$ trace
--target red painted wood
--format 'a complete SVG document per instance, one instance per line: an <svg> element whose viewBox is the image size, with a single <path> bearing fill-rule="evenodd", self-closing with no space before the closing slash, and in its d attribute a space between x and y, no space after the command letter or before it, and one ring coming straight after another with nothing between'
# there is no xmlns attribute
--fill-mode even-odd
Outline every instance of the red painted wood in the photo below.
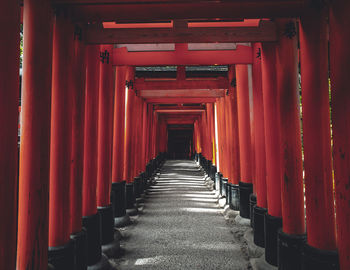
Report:
<svg viewBox="0 0 350 270"><path fill-rule="evenodd" d="M99 46L86 46L86 65L87 65L86 82L85 117L84 158L83 185L83 216L90 216L96 214L97 210L96 196L97 180L97 159L98 121L98 111L99 97L98 93L99 85L99 72L100 62L99 58L100 48Z"/></svg>
<svg viewBox="0 0 350 270"><path fill-rule="evenodd" d="M219 156L220 162L220 170L224 177L227 177L227 165L226 152L227 148L226 141L226 135L225 116L224 112L225 106L224 99L222 98L220 99L219 99L217 104L218 112L218 128L219 146L219 150L220 158Z"/></svg>
<svg viewBox="0 0 350 270"><path fill-rule="evenodd" d="M114 100L114 125L113 140L112 177L112 182L119 182L123 181L123 176L124 154L124 144L125 136L124 138L125 118L125 83L126 67L116 67L115 91Z"/></svg>
<svg viewBox="0 0 350 270"><path fill-rule="evenodd" d="M147 142L148 144L147 138L148 128L148 124L147 119L148 121L148 106L147 104L143 99L142 104L142 143L141 160L142 158L141 170L144 171L146 167L148 159L147 156Z"/></svg>
<svg viewBox="0 0 350 270"><path fill-rule="evenodd" d="M350 8L350 2L345 0L336 1L331 3L330 16L330 57L332 93L332 112L333 134L334 147L333 149L336 197L336 215L337 240L341 270L350 269L350 232L349 228L350 220L350 204L349 206L350 194L349 182L350 176L350 140L350 127L347 119L350 114L349 76L350 50L349 52L350 36L348 33L350 26L350 18L349 14Z"/></svg>
<svg viewBox="0 0 350 270"><path fill-rule="evenodd" d="M74 53L74 32L73 25L63 16L56 15L54 23L52 67L52 92L51 115L51 132L50 155L50 190L49 213L49 247L55 247L62 246L68 243L70 238L70 192L70 177L71 155L72 119L71 115L72 111L72 92L69 77L73 71L72 67L73 63L72 61Z"/></svg>
<svg viewBox="0 0 350 270"><path fill-rule="evenodd" d="M112 160L112 141L113 119L113 109L114 101L113 103L114 91L114 75L113 68L110 62L105 61L100 63L99 76L99 91L98 122L98 152L97 163L98 161L97 170L97 188L96 192L97 196L97 206L102 207L110 205L111 177L112 172L111 168ZM113 45L100 45L100 52L103 52L107 51L111 57L113 50Z"/></svg>
<svg viewBox="0 0 350 270"><path fill-rule="evenodd" d="M300 44L303 108L303 126L305 181L306 210L308 244L319 249L330 250L336 250L335 222L333 188L330 123L329 100L328 65L328 30L327 21L328 13L311 10L307 13L312 16L302 17L300 27Z"/></svg>
<svg viewBox="0 0 350 270"><path fill-rule="evenodd" d="M135 95L133 90L131 88L126 90L127 92L126 111L125 122L125 126L124 157L124 170L123 177L128 183L133 182L133 178L132 173L134 161L132 154L133 148L132 149L133 137L133 115ZM128 67L126 73L126 81L134 80L134 72L132 67Z"/></svg>
<svg viewBox="0 0 350 270"><path fill-rule="evenodd" d="M128 52L126 47L114 49L113 56L113 65L148 66L171 65L211 65L216 64L220 65L233 64L248 64L253 62L251 47L240 45L238 45L236 50L226 51L225 50L219 51L194 51L182 50L168 51L146 52Z"/></svg>
<svg viewBox="0 0 350 270"><path fill-rule="evenodd" d="M210 145L212 149L212 158L213 165L216 165L216 154L215 135L215 128L214 117L215 119L214 110L214 104L211 103L207 103L206 105L208 113L209 119L209 123L210 141Z"/></svg>
<svg viewBox="0 0 350 270"><path fill-rule="evenodd" d="M281 155L283 158L281 164L281 172L282 176L281 183L282 212L283 218L283 232L290 234L305 234L304 199L303 190L302 167L301 139L299 99L298 92L298 66L297 37L290 38L284 35L286 24L295 23L295 20L285 19L278 20L278 25L281 32L280 40L276 51L277 85L280 109L281 137Z"/></svg>
<svg viewBox="0 0 350 270"><path fill-rule="evenodd" d="M70 229L71 233L76 233L82 230L82 195L84 155L84 124L85 102L85 83L86 79L85 46L77 37L74 42L75 50L73 69L73 73L69 76L72 81L72 87L71 89L73 97L72 114L72 144L70 178L70 214L71 222Z"/></svg>
<svg viewBox="0 0 350 270"><path fill-rule="evenodd" d="M144 100L148 103L159 104L178 104L197 103L203 103L201 102L210 103L214 103L216 100L216 98L148 98Z"/></svg>
<svg viewBox="0 0 350 270"><path fill-rule="evenodd" d="M280 131L279 116L277 98L276 69L276 44L263 44L262 45L262 77L263 99L264 116L265 136L266 166L266 178L267 196L268 212L271 216L278 217L282 217L281 202L281 158L282 160L280 149Z"/></svg>
<svg viewBox="0 0 350 270"><path fill-rule="evenodd" d="M0 134L0 147L1 151L0 158L0 203L2 206L2 220L0 226L0 269L15 269L16 263L17 206L17 170L18 148L17 144L18 124L19 77L18 75L19 65L19 41L20 9L18 2L11 0L6 0L0 2L0 36L3 38L0 44L0 125L2 128Z"/></svg>
<svg viewBox="0 0 350 270"><path fill-rule="evenodd" d="M22 122L22 130L20 154L18 222L17 269L22 270L28 270L47 269L48 263L47 259L48 247L49 199L50 133L51 107L52 35L52 21L51 4L45 0L24 0L24 51L23 68Z"/></svg>
<svg viewBox="0 0 350 270"><path fill-rule="evenodd" d="M250 117L249 98L248 65L236 65L237 92L237 99L238 123L240 150L240 158L241 178L241 182L252 183L252 161L251 144Z"/></svg>
<svg viewBox="0 0 350 270"><path fill-rule="evenodd" d="M255 60L252 67L253 77L253 92L254 114L254 137L255 141L254 145L255 151L255 181L257 200L257 205L263 208L267 208L266 178L266 163L265 140L264 110L263 102L262 81L261 58L255 57L254 60ZM255 43L253 47L254 56L255 55L260 52L261 54L261 44Z"/></svg>
<svg viewBox="0 0 350 270"><path fill-rule="evenodd" d="M233 134L232 123L232 116L230 113L230 109L231 111L232 104L230 96L226 95L224 98L225 105L224 109L225 117L225 142L226 140L225 154L227 173L228 182L232 184L234 180L233 177L233 171L234 169L232 165L233 159L233 143L232 138L233 140L232 132Z"/></svg>

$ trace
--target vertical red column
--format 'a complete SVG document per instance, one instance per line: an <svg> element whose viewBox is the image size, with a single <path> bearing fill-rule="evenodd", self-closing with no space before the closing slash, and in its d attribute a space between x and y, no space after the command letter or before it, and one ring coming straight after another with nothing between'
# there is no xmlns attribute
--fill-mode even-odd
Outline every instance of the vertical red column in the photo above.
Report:
<svg viewBox="0 0 350 270"><path fill-rule="evenodd" d="M287 19L282 19L278 21L278 26L280 33L280 38L277 50L277 81L278 95L280 110L281 138L281 151L282 161L281 166L282 170L281 193L283 228L278 237L279 241L278 252L280 266L294 264L297 270L300 266L300 252L295 252L295 238L300 239L299 243L301 246L305 231L304 200L303 187L302 164L300 117L300 102L298 86L298 58L296 28L296 24L295 20Z"/></svg>
<svg viewBox="0 0 350 270"><path fill-rule="evenodd" d="M73 46L74 36L73 25L69 22L64 10L57 9L55 18L53 39L52 76L52 92L51 115L50 176L49 228L49 261L56 269L69 269L74 267L74 257L73 244L70 240L70 174L71 140L72 133L71 129L72 93L69 83L69 75L73 70L71 69L74 50Z"/></svg>
<svg viewBox="0 0 350 270"><path fill-rule="evenodd" d="M96 192L97 196L97 206L101 221L101 241L103 253L109 257L115 256L115 252L119 247L119 242L114 242L114 219L113 210L110 197L111 193L112 163L112 141L113 119L114 77L113 68L111 62L113 47L113 45L100 45L100 60L101 60L99 72L99 95L98 99L99 103L98 108L98 136L97 171L97 188Z"/></svg>
<svg viewBox="0 0 350 270"><path fill-rule="evenodd" d="M253 76L253 93L254 115L254 131L255 135L254 137L255 141L254 145L255 151L255 182L256 188L257 204L254 208L254 214L253 218L254 222L254 243L264 248L264 217L267 211L266 175L266 168L265 137L264 114L262 83L261 56L261 44L255 43L253 46L253 58L254 60L252 68Z"/></svg>
<svg viewBox="0 0 350 270"><path fill-rule="evenodd" d="M145 170L147 161L147 141L148 125L148 121L147 123L148 117L147 111L148 105L143 99L142 106L142 111L143 109L142 118L142 156L141 154L142 162L141 169L144 170Z"/></svg>
<svg viewBox="0 0 350 270"><path fill-rule="evenodd" d="M266 176L267 198L268 212L265 216L265 258L268 263L275 265L277 265L277 233L282 224L281 193L281 158L280 145L280 125L277 95L276 70L276 44L270 43L262 43L262 78L263 100L265 135L266 167Z"/></svg>
<svg viewBox="0 0 350 270"><path fill-rule="evenodd" d="M23 18L24 24L24 44L22 114L19 181L18 230L17 265L17 269L24 270L47 269L49 208L49 198L50 134L51 99L52 43L52 16L51 3L46 0L24 0L25 5ZM8 44L4 45L9 48Z"/></svg>
<svg viewBox="0 0 350 270"><path fill-rule="evenodd" d="M331 2L330 15L330 59L332 98L332 114L333 134L334 148L333 146L334 168L334 179L336 198L336 217L337 239L339 253L340 269L344 270L350 268L350 232L349 228L350 220L350 207L349 203L350 197L349 181L350 177L350 128L348 120L350 112L349 73L350 53L349 49L350 39L349 31L350 27L350 18L349 14L350 8L350 1L340 0Z"/></svg>
<svg viewBox="0 0 350 270"><path fill-rule="evenodd" d="M227 115L229 118L230 133L231 145L230 144L231 152L230 164L231 170L231 181L230 192L229 196L231 209L235 210L239 210L239 204L240 206L239 197L239 191L240 171L239 138L238 129L237 106L237 89L235 83L235 68L232 64L229 68L229 72L228 76L230 84L228 100L228 108Z"/></svg>
<svg viewBox="0 0 350 270"><path fill-rule="evenodd" d="M237 100L239 133L240 155L240 160L241 180L239 184L240 192L240 215L245 218L250 218L249 196L253 192L252 175L252 156L250 122L249 88L248 65L236 65L237 94Z"/></svg>
<svg viewBox="0 0 350 270"><path fill-rule="evenodd" d="M97 158L98 150L97 145L98 141L98 111L99 97L98 92L99 86L100 50L100 46L94 45L90 45L86 47L86 63L87 67L86 80L85 118L84 147L84 160L83 183L83 225L87 231L88 266L97 264L101 260L100 217L99 213L97 211L97 200L96 196L97 180Z"/></svg>
<svg viewBox="0 0 350 270"><path fill-rule="evenodd" d="M132 82L134 79L134 71L132 67L128 67L126 74L126 80L129 84L129 86L126 91L127 91L126 106L125 129L124 159L125 166L124 167L124 179L126 179L126 211L128 215L137 215L137 210L135 204L134 183L134 179L135 159L134 155L135 127L135 111L137 107L136 102L136 98L134 91L132 87Z"/></svg>
<svg viewBox="0 0 350 270"><path fill-rule="evenodd" d="M300 27L300 40L301 62L303 114L304 163L305 169L305 185L307 232L307 243L306 250L311 250L319 253L327 251L333 251L328 255L334 254L333 259L329 256L330 264L325 262L325 255L316 265L314 261L312 264L307 252L303 261L304 267L311 269L314 268L325 267L332 269L332 264L337 263L338 259L336 242L333 189L332 163L331 148L329 97L328 66L328 24L327 20L328 14L326 7L321 12L313 8L310 8L307 16L302 17ZM322 204L318 203L322 200Z"/></svg>
<svg viewBox="0 0 350 270"><path fill-rule="evenodd" d="M87 264L86 243L86 233L85 229L82 229L82 194L84 150L84 128L85 84L86 75L85 52L85 46L81 40L81 29L77 28L75 33L73 65L73 71L69 76L71 83L70 91L72 91L72 129L71 152L70 183L70 225L71 239L73 239L75 243L76 257L76 269L86 269Z"/></svg>
<svg viewBox="0 0 350 270"><path fill-rule="evenodd" d="M125 109L126 99L125 92L126 94L125 85L126 67L118 66L116 68L114 104L114 123L112 159L112 200L114 212L114 222L116 227L122 227L128 224L130 220L126 213L126 208L125 187L126 181L123 177L124 169L124 157L125 127Z"/></svg>
<svg viewBox="0 0 350 270"><path fill-rule="evenodd" d="M17 144L18 134L18 111L19 89L19 53L20 35L19 31L20 27L20 8L18 2L11 0L7 0L0 3L0 35L2 39L0 46L0 126L4 127L0 133L0 148L2 152L0 156L0 187L0 204L3 206L2 211L3 218L0 226L0 269L15 269L16 263L17 202L17 172L18 148Z"/></svg>

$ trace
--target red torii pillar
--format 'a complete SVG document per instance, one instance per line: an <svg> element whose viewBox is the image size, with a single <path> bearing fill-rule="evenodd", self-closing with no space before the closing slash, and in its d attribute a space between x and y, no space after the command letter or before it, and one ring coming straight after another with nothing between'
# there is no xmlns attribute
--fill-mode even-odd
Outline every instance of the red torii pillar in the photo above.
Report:
<svg viewBox="0 0 350 270"><path fill-rule="evenodd" d="M229 94L227 98L227 105L228 109L226 114L229 119L229 124L228 126L230 130L229 139L231 140L230 147L231 148L230 155L230 163L229 163L231 179L231 183L229 189L229 197L231 201L230 207L234 210L239 210L240 205L239 198L239 191L240 173L239 138L238 129L237 106L237 88L235 84L235 66L231 65L229 68L228 78L230 83L229 90Z"/></svg>
<svg viewBox="0 0 350 270"><path fill-rule="evenodd" d="M0 203L2 206L2 214L3 216L0 227L0 269L15 269L16 263L17 208L17 177L18 155L18 147L17 143L18 135L18 111L19 89L19 53L20 35L19 31L20 23L20 9L18 1L8 0L0 2L0 35L2 39L0 46L0 125L3 127L0 133L0 148L2 152L0 156L0 187Z"/></svg>
<svg viewBox="0 0 350 270"><path fill-rule="evenodd" d="M121 66L117 66L116 70L114 104L114 125L112 159L112 200L114 212L114 222L116 227L122 227L130 223L129 217L126 213L126 207L125 188L126 182L123 175L124 171L124 154L125 132L125 100L126 88L125 83L126 67Z"/></svg>
<svg viewBox="0 0 350 270"><path fill-rule="evenodd" d="M126 179L126 211L128 215L137 215L137 210L135 206L134 184L133 173L134 173L135 159L133 149L134 151L134 143L135 117L136 97L133 88L131 83L127 90L126 112L125 123L125 130L124 153L124 179ZM134 80L134 71L132 67L128 67L126 74L126 81L129 83Z"/></svg>
<svg viewBox="0 0 350 270"><path fill-rule="evenodd" d="M340 270L350 269L350 232L349 228L350 220L350 204L349 206L350 194L349 182L350 176L350 128L348 120L350 113L349 71L350 55L349 47L350 41L349 28L350 30L350 18L349 14L350 8L350 2L345 0L331 1L330 10L330 63L332 94L332 112L333 134L334 147L333 147L335 187L336 199L336 217L337 241L339 254Z"/></svg>
<svg viewBox="0 0 350 270"><path fill-rule="evenodd" d="M265 140L264 110L263 101L262 81L261 58L261 44L256 42L253 46L254 60L252 68L253 76L253 93L254 115L254 137L255 141L254 145L255 151L255 179L257 202L254 208L253 218L254 222L254 243L260 247L264 247L264 234L265 236L264 218L267 211L266 175L266 163Z"/></svg>
<svg viewBox="0 0 350 270"><path fill-rule="evenodd" d="M328 9L324 8L320 11L315 8L310 8L306 16L301 17L300 32L300 38L302 89L303 115L304 163L305 169L305 185L307 229L307 244L304 248L303 269L339 269L335 229L333 186L330 123L328 70ZM316 261L314 254L318 254Z"/></svg>
<svg viewBox="0 0 350 270"><path fill-rule="evenodd" d="M142 158L142 166L141 164L142 170L145 170L147 162L147 143L148 125L148 121L147 123L148 117L148 106L147 104L143 99L142 104L143 108L141 109L143 110L142 117ZM144 171L141 173L144 174ZM144 178L144 175L143 176Z"/></svg>
<svg viewBox="0 0 350 270"><path fill-rule="evenodd" d="M239 127L240 159L241 178L239 183L240 193L240 215L245 218L250 218L250 211L249 196L253 191L252 176L252 159L251 136L250 118L249 91L249 84L248 65L236 65L237 94L238 122Z"/></svg>
<svg viewBox="0 0 350 270"><path fill-rule="evenodd" d="M83 172L84 150L84 118L86 69L85 58L85 44L81 41L81 37L77 32L75 36L74 46L73 71L70 75L72 96L72 129L71 152L70 183L70 227L71 239L73 239L75 243L76 268L80 270L86 269L87 265L86 240L86 230L82 228L82 196Z"/></svg>
<svg viewBox="0 0 350 270"><path fill-rule="evenodd" d="M113 49L113 45L100 45L100 56L101 60L99 72L99 95L98 99L99 103L98 110L98 143L97 166L97 188L96 192L97 196L97 207L101 220L101 241L103 253L109 257L115 257L119 247L119 241L114 241L114 218L110 195L111 194L112 158L113 119L114 77L113 67L111 61Z"/></svg>
<svg viewBox="0 0 350 270"><path fill-rule="evenodd" d="M101 252L101 240L100 233L101 229L100 222L100 215L97 210L97 199L96 195L97 181L97 166L98 144L98 118L99 90L100 46L94 45L90 45L86 47L87 66L86 81L85 119L84 153L83 189L83 225L87 231L88 266L103 264L107 263L106 257Z"/></svg>
<svg viewBox="0 0 350 270"><path fill-rule="evenodd" d="M280 116L281 136L281 169L281 197L282 207L283 229L279 231L278 238L278 257L279 267L295 265L291 269L298 269L300 266L300 248L303 243L305 236L305 226L302 161L301 140L300 101L298 93L298 57L296 27L296 21L292 19L280 19L277 21L279 32L279 42L276 52L276 56L278 100Z"/></svg>
<svg viewBox="0 0 350 270"><path fill-rule="evenodd" d="M281 193L281 163L280 140L280 124L278 107L276 73L276 44L270 43L262 43L262 78L263 100L265 135L266 167L266 176L267 199L268 211L265 216L265 258L268 263L275 265L277 265L277 233L282 224Z"/></svg>
<svg viewBox="0 0 350 270"><path fill-rule="evenodd" d="M73 96L69 78L72 71L72 61L74 53L74 30L73 26L65 15L63 10L57 9L55 19L53 41L52 74L52 92L51 115L50 174L50 190L49 213L49 262L57 269L70 269L74 268L74 252L73 243L70 239L70 173L71 141L72 132L71 127L72 96Z"/></svg>
<svg viewBox="0 0 350 270"><path fill-rule="evenodd" d="M20 158L19 181L18 227L17 270L28 270L47 269L48 263L48 249L49 197L50 135L51 108L52 48L52 12L51 3L46 0L24 0L24 44L22 114ZM3 51L10 56L8 49ZM16 58L12 58L14 64ZM10 130L10 124L6 130ZM6 44L6 48L11 48ZM7 101L9 105L11 100Z"/></svg>
<svg viewBox="0 0 350 270"><path fill-rule="evenodd" d="M207 103L206 105L208 117L209 125L210 143L211 150L212 154L211 155L212 163L215 167L216 163L216 154L215 139L214 112L214 104L212 103Z"/></svg>

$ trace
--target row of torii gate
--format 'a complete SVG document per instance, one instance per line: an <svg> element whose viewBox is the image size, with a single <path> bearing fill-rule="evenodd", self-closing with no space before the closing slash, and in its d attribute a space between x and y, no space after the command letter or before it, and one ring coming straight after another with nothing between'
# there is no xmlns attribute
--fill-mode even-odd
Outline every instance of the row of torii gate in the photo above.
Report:
<svg viewBox="0 0 350 270"><path fill-rule="evenodd" d="M128 214L134 211L134 199L160 165L167 148L167 126L171 124L194 124L194 146L202 165L212 177L227 178L231 191L239 190L241 216L249 217L249 194L256 194L256 206L253 213L256 243L265 247L267 261L281 269L350 269L350 233L348 227L350 220L350 129L348 118L350 107L350 94L347 80L350 67L350 15L350 3L345 0L334 0L328 5L321 1L261 1L222 3L192 1L188 5L169 0L154 3L146 0L139 4L108 0L102 1L38 0L25 0L21 9L20 1L4 0L0 3L0 148L0 200L2 216L0 227L0 269L47 269L49 261L58 269L102 269L102 251L114 241L113 223L126 225ZM261 20L257 27L246 31L241 27L234 30L220 29L208 30L208 37L199 30L183 28L183 22L174 20L174 30L157 29L142 36L141 29L105 31L93 24L80 31L81 22L113 21L114 15L125 20L134 14L125 12L135 9L136 19L147 20L142 7L150 12L151 20L205 18L237 18L238 14L247 18L284 17L300 17L300 19ZM178 82L145 82L135 79L133 65L205 65L209 64L229 65L228 78L218 78L213 82L201 80L187 82L182 67L178 67ZM132 40L130 43L150 43L150 39L157 43L226 42L254 42L239 46L233 51L189 51L189 45L177 44L174 52L130 52L112 45L90 45ZM24 48L22 94L20 154L18 158L19 36L21 19L24 27ZM160 103L171 104L201 103L201 108L157 108ZM299 58L302 90L302 129L300 124L298 70ZM329 70L331 90L331 114L329 103ZM56 8L54 17L52 3ZM213 84L205 89L204 84Z"/></svg>

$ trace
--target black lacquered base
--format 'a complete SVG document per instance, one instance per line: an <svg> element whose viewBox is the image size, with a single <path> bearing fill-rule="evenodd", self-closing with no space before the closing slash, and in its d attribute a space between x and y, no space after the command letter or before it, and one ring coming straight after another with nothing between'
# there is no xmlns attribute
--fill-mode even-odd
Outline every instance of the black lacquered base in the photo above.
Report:
<svg viewBox="0 0 350 270"><path fill-rule="evenodd" d="M232 210L239 211L240 209L240 204L239 189L239 185L231 184L231 200L230 207Z"/></svg>
<svg viewBox="0 0 350 270"><path fill-rule="evenodd" d="M282 226L282 218L272 216L267 213L265 216L265 261L272 265L277 266L277 239L278 231Z"/></svg>
<svg viewBox="0 0 350 270"><path fill-rule="evenodd" d="M240 209L240 216L244 218L250 218L250 194L252 194L253 190L253 183L239 182L239 187Z"/></svg>
<svg viewBox="0 0 350 270"><path fill-rule="evenodd" d="M98 207L98 211L100 215L101 221L101 245L105 245L112 242L114 239L114 221L112 205L107 206L103 207Z"/></svg>
<svg viewBox="0 0 350 270"><path fill-rule="evenodd" d="M57 270L64 270L71 269L73 270L75 266L74 242L71 239L66 245L57 247L49 247L48 252L48 262Z"/></svg>
<svg viewBox="0 0 350 270"><path fill-rule="evenodd" d="M122 217L126 215L126 183L127 182L124 181L120 182L112 183L112 201L114 216L115 218L120 217Z"/></svg>
<svg viewBox="0 0 350 270"><path fill-rule="evenodd" d="M215 175L215 187L216 191L220 192L221 188L221 173L219 172L218 171Z"/></svg>
<svg viewBox="0 0 350 270"><path fill-rule="evenodd" d="M101 260L101 236L100 217L99 213L96 214L91 216L83 217L83 226L86 230L87 234L87 242L88 258L88 262L87 260L88 266L89 266L93 265L97 263Z"/></svg>
<svg viewBox="0 0 350 270"><path fill-rule="evenodd" d="M134 216L138 214L138 211L135 204L136 204L136 200L134 192L134 183L127 183L126 186L126 213L130 216Z"/></svg>
<svg viewBox="0 0 350 270"><path fill-rule="evenodd" d="M141 182L141 178L139 177L135 177L134 180L134 194L135 198L140 198L141 193L140 190Z"/></svg>
<svg viewBox="0 0 350 270"><path fill-rule="evenodd" d="M75 270L86 270L87 268L87 234L85 229L83 228L80 232L73 234L69 237L73 240L74 244L75 262Z"/></svg>
<svg viewBox="0 0 350 270"><path fill-rule="evenodd" d="M254 243L258 246L264 248L265 246L265 214L267 213L267 209L265 208L258 207L256 204L254 207L254 215L253 213L254 219Z"/></svg>
<svg viewBox="0 0 350 270"><path fill-rule="evenodd" d="M338 252L336 251L321 250L310 246L306 243L303 248L302 265L301 269L304 270L314 269L321 270L338 270L340 269L339 264L339 259Z"/></svg>
<svg viewBox="0 0 350 270"><path fill-rule="evenodd" d="M226 204L230 206L232 202L232 199L231 194L232 196L231 190L232 188L231 183L227 183L226 190Z"/></svg>
<svg viewBox="0 0 350 270"><path fill-rule="evenodd" d="M114 220L114 226L118 228L119 228L125 227L131 224L131 222L130 218L128 214L123 215L125 216L119 217L115 217Z"/></svg>
<svg viewBox="0 0 350 270"><path fill-rule="evenodd" d="M278 270L301 270L302 253L303 247L306 241L306 235L295 235L285 234L281 228L278 232Z"/></svg>
<svg viewBox="0 0 350 270"><path fill-rule="evenodd" d="M223 178L222 176L222 178L221 182L222 180L221 191L221 195L222 197L226 197L227 187L228 182L228 178Z"/></svg>
<svg viewBox="0 0 350 270"><path fill-rule="evenodd" d="M256 195L252 193L253 194L250 194L249 202L250 210L250 224L253 229L254 227L254 206L256 205L257 201Z"/></svg>
<svg viewBox="0 0 350 270"><path fill-rule="evenodd" d="M112 267L108 260L108 258L103 254L102 254L100 259L96 264L89 266L88 265L88 270L109 270L113 269L110 267Z"/></svg>

